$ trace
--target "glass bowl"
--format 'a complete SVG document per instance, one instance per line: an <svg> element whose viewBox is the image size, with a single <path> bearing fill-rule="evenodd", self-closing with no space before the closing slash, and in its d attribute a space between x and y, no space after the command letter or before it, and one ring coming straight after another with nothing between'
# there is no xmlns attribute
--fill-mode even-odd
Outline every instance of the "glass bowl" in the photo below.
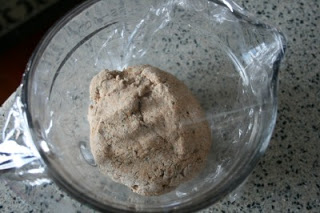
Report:
<svg viewBox="0 0 320 213"><path fill-rule="evenodd" d="M201 1L191 0L121 0L104 0L100 1L87 1L70 12L53 27L39 44L29 62L23 79L21 94L18 95L5 128L1 151L12 157L10 164L2 162L0 169L8 170L15 168L30 174L30 168L41 167L45 173L72 196L97 209L119 212L128 211L156 212L163 211L195 211L214 203L233 190L245 180L267 148L276 121L277 101L277 73L285 48L285 38L277 29L259 22L232 1L220 0ZM192 180L182 184L175 190L164 195L147 197L135 194L128 188L113 181L99 172L90 152L89 143L89 126L87 118L89 99L89 84L93 76L104 69L114 69L121 70L126 67L140 64L149 64L171 73L186 84L197 98L205 111L211 129L212 145L205 168ZM13 150L12 146L21 148L19 152Z"/></svg>

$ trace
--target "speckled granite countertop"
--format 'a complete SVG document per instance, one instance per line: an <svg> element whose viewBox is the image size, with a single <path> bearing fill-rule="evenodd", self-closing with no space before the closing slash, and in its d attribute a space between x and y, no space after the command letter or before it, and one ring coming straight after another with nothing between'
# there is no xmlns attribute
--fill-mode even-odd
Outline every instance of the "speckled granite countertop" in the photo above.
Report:
<svg viewBox="0 0 320 213"><path fill-rule="evenodd" d="M273 25L279 26L288 38L288 46L285 60L280 70L279 99L279 110L277 124L267 152L244 184L233 193L214 205L200 212L320 212L320 206L320 95L320 47L320 41L318 33L320 32L320 16L319 11L320 1L316 0L302 1L284 1L272 0L268 1L256 0L237 0L238 3L253 13L259 18ZM0 212L95 212L74 200L57 188L55 184L51 183L40 186L22 188L8 183L0 179ZM12 96L2 107L0 111L0 125L1 129L12 100ZM27 195L19 192L30 191Z"/></svg>

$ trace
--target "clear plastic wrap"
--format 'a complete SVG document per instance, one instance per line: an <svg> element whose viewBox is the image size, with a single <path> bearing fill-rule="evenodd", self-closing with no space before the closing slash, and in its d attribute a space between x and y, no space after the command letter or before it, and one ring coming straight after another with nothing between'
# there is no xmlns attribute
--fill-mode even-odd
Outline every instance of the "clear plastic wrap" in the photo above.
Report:
<svg viewBox="0 0 320 213"><path fill-rule="evenodd" d="M275 124L277 100L276 95L278 66L284 54L285 38L278 30L257 21L234 2L225 0L206 1L186 0L152 1L107 0L87 2L72 11L49 31L36 50L27 67L21 89L11 110L3 132L3 136L0 146L0 170L9 171L3 174L29 180L33 178L33 184L49 181L48 177L54 181L73 196L99 209L151 211L168 210L195 210L215 202L243 182L267 147ZM135 194L125 187L112 181L99 173L89 149L89 127L87 119L87 112L89 104L89 84L92 77L103 69L114 69L121 70L129 65L150 64L174 75L186 84L198 99L206 112L206 118L210 124L212 136L212 145L206 168L196 178L165 195L154 197L143 197Z"/></svg>

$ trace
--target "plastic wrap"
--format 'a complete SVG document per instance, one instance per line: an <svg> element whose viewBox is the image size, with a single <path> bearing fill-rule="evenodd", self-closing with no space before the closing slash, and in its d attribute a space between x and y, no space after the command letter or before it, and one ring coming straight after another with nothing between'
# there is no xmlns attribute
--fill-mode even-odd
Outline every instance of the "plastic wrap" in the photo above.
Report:
<svg viewBox="0 0 320 213"><path fill-rule="evenodd" d="M145 210L198 209L220 199L225 194L231 191L245 179L267 147L275 124L277 100L276 96L278 68L285 49L285 39L277 29L259 22L232 1L177 0L161 1L121 1L90 1L80 6L59 22L46 36L36 50L27 68L22 87L11 110L3 132L3 136L0 146L0 170L24 171L24 174L36 173L46 180L46 172L49 172L51 178L75 197L100 209L104 208ZM103 69L114 69L121 70L129 65L150 64L171 73L186 84L198 99L206 112L206 118L210 124L212 136L212 146L206 167L200 175L187 184L183 184L176 190L166 195L155 198L148 198L137 196L122 186L102 177L97 169L89 149L89 128L87 120L87 111L89 104L89 84L92 77Z"/></svg>

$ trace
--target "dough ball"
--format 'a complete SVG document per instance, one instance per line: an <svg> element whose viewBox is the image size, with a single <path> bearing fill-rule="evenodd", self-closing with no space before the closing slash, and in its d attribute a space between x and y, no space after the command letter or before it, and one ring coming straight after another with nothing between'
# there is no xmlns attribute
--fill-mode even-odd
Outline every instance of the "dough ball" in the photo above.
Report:
<svg viewBox="0 0 320 213"><path fill-rule="evenodd" d="M105 70L96 75L92 80L90 86L90 98L92 102L89 108L88 118L90 125L90 144L91 150L100 171L114 180L127 186L137 193L143 195L159 195L175 189L179 184L188 180L195 176L203 167L211 145L211 136L209 127L201 107L196 99L185 85L171 74L149 65L130 67L122 71L113 71Z"/></svg>

